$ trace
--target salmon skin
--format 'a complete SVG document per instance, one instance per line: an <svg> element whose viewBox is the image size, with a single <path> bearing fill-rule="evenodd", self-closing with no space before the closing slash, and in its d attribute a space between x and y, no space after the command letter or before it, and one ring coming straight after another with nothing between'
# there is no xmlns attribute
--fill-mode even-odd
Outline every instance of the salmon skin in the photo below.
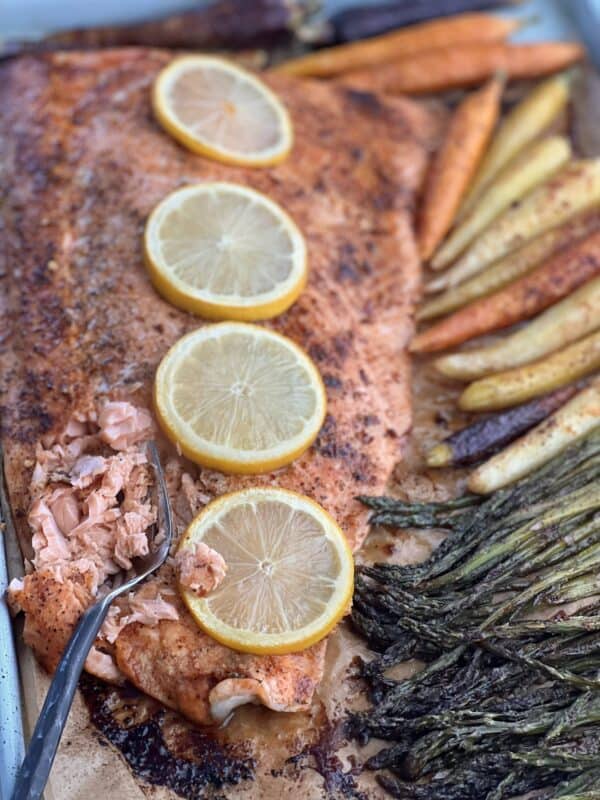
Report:
<svg viewBox="0 0 600 800"><path fill-rule="evenodd" d="M310 271L307 289L290 310L267 326L287 335L307 351L322 373L328 396L328 415L315 445L292 465L271 474L249 477L228 476L184 463L166 441L161 444L180 532L208 498L251 485L275 485L308 494L335 516L355 550L367 534L366 514L355 496L381 493L400 454L400 441L411 422L407 345L419 282L419 266L412 229L413 208L431 148L439 134L442 117L403 98L385 100L372 94L277 76L266 79L290 110L295 128L295 148L283 165L254 171L220 165L184 151L159 128L150 111L150 87L157 72L171 59L168 52L138 49L23 57L0 67L0 145L2 196L0 312L4 320L0 368L2 440L9 492L24 556L32 558L31 531L27 522L37 445L55 441L74 414L90 416L103 401L126 401L149 410L154 372L162 356L181 335L206 323L166 303L153 289L143 265L142 232L148 214L170 191L187 184L218 180L239 182L267 194L287 210L307 237ZM173 591L174 577L168 566L144 590L151 601L170 586L175 619L163 618L153 625L138 620L126 625L103 651L113 659L119 673L148 693L200 723L210 722L211 707L227 714L242 696L282 710L306 709L323 672L324 642L296 656L259 657L236 654L200 633ZM43 663L52 668L89 597L90 587L76 577L58 582L47 573L34 573L25 603L29 639Z"/></svg>

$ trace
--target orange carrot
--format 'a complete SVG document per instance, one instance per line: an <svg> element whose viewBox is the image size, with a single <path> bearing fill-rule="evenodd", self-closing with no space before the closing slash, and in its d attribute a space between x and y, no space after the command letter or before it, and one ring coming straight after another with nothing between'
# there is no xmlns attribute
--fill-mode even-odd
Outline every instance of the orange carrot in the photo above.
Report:
<svg viewBox="0 0 600 800"><path fill-rule="evenodd" d="M486 333L502 328L531 317L561 299L592 278L600 275L600 231L561 251L542 265L499 291L467 305L414 338L409 349L419 352L431 352L445 349Z"/></svg>
<svg viewBox="0 0 600 800"><path fill-rule="evenodd" d="M463 197L486 149L499 114L504 78L495 78L481 89L468 95L455 111L450 123L446 137L432 163L429 173L419 219L418 241L421 258L426 261L432 256L450 228Z"/></svg>
<svg viewBox="0 0 600 800"><path fill-rule="evenodd" d="M315 77L331 77L348 71L374 66L428 49L468 43L502 41L522 25L518 20L483 14L463 14L447 19L440 19L415 25L361 41L320 50L285 62L275 67L274 71L298 76Z"/></svg>
<svg viewBox="0 0 600 800"><path fill-rule="evenodd" d="M431 49L375 68L356 70L343 75L343 82L358 90L397 93L420 94L480 84L498 71L505 71L509 79L538 77L558 71L582 59L585 51L579 44L563 42L548 42L539 44L511 45L503 43L467 44Z"/></svg>

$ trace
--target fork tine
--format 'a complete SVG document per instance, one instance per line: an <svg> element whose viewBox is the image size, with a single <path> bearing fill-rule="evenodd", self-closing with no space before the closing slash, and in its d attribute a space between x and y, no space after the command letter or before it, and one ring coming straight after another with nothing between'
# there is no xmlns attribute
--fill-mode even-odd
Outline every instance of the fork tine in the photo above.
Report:
<svg viewBox="0 0 600 800"><path fill-rule="evenodd" d="M173 538L173 523L172 512L165 479L156 444L154 441L149 441L148 446L150 460L154 467L157 479L158 509L158 529L164 528L165 540L161 543L159 551L169 551Z"/></svg>
<svg viewBox="0 0 600 800"><path fill-rule="evenodd" d="M121 568L113 577L111 587L111 591L119 590L124 582L124 572Z"/></svg>

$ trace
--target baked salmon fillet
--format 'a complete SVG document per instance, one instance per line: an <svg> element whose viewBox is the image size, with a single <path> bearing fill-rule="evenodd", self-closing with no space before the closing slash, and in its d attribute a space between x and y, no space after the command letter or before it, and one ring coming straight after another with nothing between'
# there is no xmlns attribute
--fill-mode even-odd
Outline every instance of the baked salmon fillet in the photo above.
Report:
<svg viewBox="0 0 600 800"><path fill-rule="evenodd" d="M265 79L291 112L295 131L294 151L282 165L254 171L217 164L183 150L160 129L151 114L150 87L157 73L170 60L170 54L148 49L24 57L0 68L1 240L1 413L4 465L12 512L29 573L13 587L10 599L16 611L25 611L25 636L46 668L53 669L78 618L104 582L143 548L145 528L154 521L142 444L156 435L150 413L153 376L160 359L179 337L205 322L171 306L154 292L142 262L142 234L146 218L155 205L178 186L213 180L236 181L265 193L289 212L307 238L310 272L308 287L292 308L268 325L292 338L315 360L328 391L328 415L316 443L292 465L266 476L236 477L198 468L182 460L166 441L160 441L179 533L210 497L251 485L277 485L310 495L336 518L355 550L367 535L366 513L354 497L382 491L399 456L401 439L411 423L407 345L419 281L419 266L411 224L415 199L442 120L409 100L387 99L334 86L275 77ZM241 703L254 702L287 712L307 707L322 675L325 642L295 655L263 657L234 653L200 632L176 594L173 563L168 562L158 575L113 609L86 667L109 682L127 680L200 724L222 719Z"/></svg>

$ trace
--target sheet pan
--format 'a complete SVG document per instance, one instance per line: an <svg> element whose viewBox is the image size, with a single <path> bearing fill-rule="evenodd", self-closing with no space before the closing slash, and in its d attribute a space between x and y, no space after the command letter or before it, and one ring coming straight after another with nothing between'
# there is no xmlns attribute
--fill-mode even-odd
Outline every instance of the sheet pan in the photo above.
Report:
<svg viewBox="0 0 600 800"><path fill-rule="evenodd" d="M6 588L10 579L23 574L23 565L12 524L2 469L2 455L0 451L0 800L10 800L16 772L24 754L24 727L35 720L35 716L43 701L47 680L35 663L30 651L16 646L15 637L20 636L12 622L6 602ZM517 37L521 41L551 38L572 38L574 34L574 22L581 31L592 18L600 14L600 0L578 0L579 6L575 9L569 6L570 0L530 0L518 9L519 16L531 16L531 12L538 12L536 24L523 30ZM116 759L110 759L114 782L110 789L112 794L117 791L122 800L141 800L143 794L131 779L126 767ZM66 734L83 749L89 733L84 722L86 712L78 698ZM55 768L58 779L57 783L66 788L68 781L68 761L59 753ZM587 42L596 63L600 60L600 38ZM13 2L12 7L21 9L13 26L22 33L24 4ZM90 761L89 785L93 786L94 774L102 766L95 755ZM324 4L329 10L352 4L344 0L330 0ZM174 7L190 5L189 0L171 0ZM133 6L143 5L151 11L154 3L139 0ZM60 800L50 788L46 793L46 800ZM27 687L28 703L23 702L23 686ZM80 787L82 797L89 796L85 787ZM167 797L159 788L154 797ZM64 3L54 4L60 8ZM11 11L11 2L7 8Z"/></svg>
<svg viewBox="0 0 600 800"><path fill-rule="evenodd" d="M2 455L0 450L0 528L2 536L2 546L0 546L0 746L0 800L9 800L12 792L15 775L23 756L24 746L19 670L12 622L6 600L6 589L9 581L16 570L20 574L22 570L22 564L11 525L10 512L6 496L2 466Z"/></svg>

